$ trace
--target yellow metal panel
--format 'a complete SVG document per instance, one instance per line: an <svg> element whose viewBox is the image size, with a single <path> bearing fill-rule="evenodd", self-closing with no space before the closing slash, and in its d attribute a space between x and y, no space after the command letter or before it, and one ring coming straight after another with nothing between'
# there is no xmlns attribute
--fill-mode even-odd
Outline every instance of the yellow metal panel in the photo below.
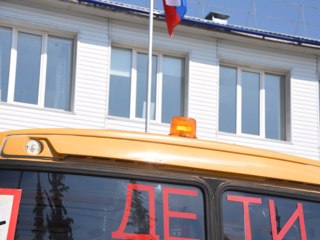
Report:
<svg viewBox="0 0 320 240"><path fill-rule="evenodd" d="M53 158L58 156L52 150L49 146L46 140L39 137L37 138L33 138L26 136L18 136L20 135L16 136L8 137L5 142L2 150L2 154L5 156L21 156L40 157ZM31 155L30 156L26 150L26 145L28 141L33 139L38 140L41 144L43 149L39 154L35 156Z"/></svg>
<svg viewBox="0 0 320 240"><path fill-rule="evenodd" d="M0 134L1 158L6 159L21 157L21 158L32 157L27 155L24 149L25 143L30 139L39 139L45 148L38 156L32 158L62 158L68 156L91 157L113 159L132 161L143 163L154 164L212 172L216 173L231 174L263 178L268 178L314 184L320 184L320 166L318 162L311 160L263 150L207 141L159 135L124 132L111 131L64 129L56 129L50 130L37 130L17 131Z"/></svg>

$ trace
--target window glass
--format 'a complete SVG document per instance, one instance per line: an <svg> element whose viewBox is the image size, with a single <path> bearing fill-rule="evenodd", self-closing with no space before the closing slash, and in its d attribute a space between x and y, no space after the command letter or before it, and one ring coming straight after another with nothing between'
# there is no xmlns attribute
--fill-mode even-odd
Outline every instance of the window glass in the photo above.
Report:
<svg viewBox="0 0 320 240"><path fill-rule="evenodd" d="M111 57L111 71L109 91L109 115L116 116L125 117L129 117L130 113L130 98L131 76L131 62L132 54L130 50L117 48L112 48Z"/></svg>
<svg viewBox="0 0 320 240"><path fill-rule="evenodd" d="M286 103L287 99L285 85L285 76L267 73L246 71L239 67L234 67L220 66L219 105L219 131L234 133L242 133L256 135L271 139L286 140ZM259 116L265 116L262 118Z"/></svg>
<svg viewBox="0 0 320 240"><path fill-rule="evenodd" d="M145 181L139 181L131 179L110 178L94 176L89 176L51 172L0 170L0 188L22 189L22 197L19 209L19 215L17 223L16 238L31 239L91 239L100 240L123 239L156 239L155 235L160 239L194 239L205 240L204 203L202 192L197 188L191 186Z"/></svg>
<svg viewBox="0 0 320 240"><path fill-rule="evenodd" d="M259 102L260 82L260 74L258 73L243 71L241 80L242 82L242 133L252 134L259 135L259 106L260 100Z"/></svg>
<svg viewBox="0 0 320 240"><path fill-rule="evenodd" d="M12 101L8 96L13 96L13 101L18 102L32 104L57 109L70 110L71 94L71 88L73 48L73 40L56 37L46 35L48 34L38 35L24 32L14 31L8 28L0 28L0 101ZM11 50L17 53L17 58L10 67ZM9 67L15 71L12 75L10 75ZM45 92L39 87L45 85ZM40 73L45 73L46 76L40 75ZM14 87L9 89L9 85Z"/></svg>
<svg viewBox="0 0 320 240"><path fill-rule="evenodd" d="M8 87L9 73L10 60L11 42L11 38L12 32L10 29L4 28L0 28L0 101L6 102L7 100Z"/></svg>
<svg viewBox="0 0 320 240"><path fill-rule="evenodd" d="M45 107L53 108L57 109L70 110L71 85L72 65L72 50L73 42L70 40L49 36L48 40L47 61L47 74L46 79L45 102Z"/></svg>
<svg viewBox="0 0 320 240"><path fill-rule="evenodd" d="M148 70L148 54L138 53L137 56L137 85L136 108L136 117L139 118L145 118L146 105L147 97L147 92ZM155 119L156 101L156 87L157 65L157 56L153 56L152 59L152 78L151 95L150 114L151 114L150 118L154 120Z"/></svg>
<svg viewBox="0 0 320 240"><path fill-rule="evenodd" d="M184 75L185 70L184 65L185 64L183 59L174 57L164 56L163 59L163 75L162 98L162 118L161 122L170 123L173 116L182 116L182 105L183 101L182 96L182 91Z"/></svg>
<svg viewBox="0 0 320 240"><path fill-rule="evenodd" d="M226 191L222 197L222 211L224 239L232 240L249 239L267 240L278 239L299 240L303 239L314 240L319 239L320 230L319 226L320 222L320 204L315 202L301 200L299 199L281 197L275 196L232 191Z"/></svg>
<svg viewBox="0 0 320 240"><path fill-rule="evenodd" d="M285 130L284 126L285 114L285 97L284 99L285 94L284 79L282 76L270 74L265 74L265 84L266 106L266 137L272 139L285 140Z"/></svg>
<svg viewBox="0 0 320 240"><path fill-rule="evenodd" d="M220 86L219 91L220 89L219 96L219 131L235 133L236 131L236 101L237 93L236 95L237 85L237 70L236 68L220 66Z"/></svg>
<svg viewBox="0 0 320 240"><path fill-rule="evenodd" d="M145 118L147 94L148 68L148 55L144 53L113 47L112 51L111 70L109 96L109 115L131 118ZM183 83L185 76L185 64L184 59L175 57L165 56L160 54L152 56L152 84L151 88L150 119L165 123L170 123L173 116L183 115ZM130 112L135 112L130 117ZM129 97L131 93L133 96Z"/></svg>
<svg viewBox="0 0 320 240"><path fill-rule="evenodd" d="M18 32L17 55L16 78L14 97L14 101L19 102L34 104L38 104L39 77L40 71L40 61L42 36Z"/></svg>

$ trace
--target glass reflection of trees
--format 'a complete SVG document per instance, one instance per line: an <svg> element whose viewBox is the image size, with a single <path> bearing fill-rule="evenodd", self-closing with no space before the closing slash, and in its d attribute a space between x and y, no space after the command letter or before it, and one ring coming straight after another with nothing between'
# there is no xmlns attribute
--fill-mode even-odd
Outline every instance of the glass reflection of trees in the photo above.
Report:
<svg viewBox="0 0 320 240"><path fill-rule="evenodd" d="M15 188L22 189L22 195L15 237L16 240L22 240L26 239L41 240L51 239L56 240L90 239L101 240L111 240L113 231L117 231L123 219L127 201L130 197L130 205L127 209L131 211L127 217L124 233L150 234L150 223L155 224L156 235L162 238L164 233L163 218L163 187L190 188L186 186L181 187L171 184L163 184L126 179L76 175L72 174L64 174L53 172L17 171L0 170L0 188ZM172 194L170 198L170 207L172 211L196 213L201 224L195 227L202 233L186 233L180 236L199 239L203 239L203 199L201 194L197 199L189 199L186 195ZM193 220L170 218L170 229L182 229L184 224L189 227L189 223L195 224ZM154 196L150 197L150 190L136 189L129 193L128 184L135 184L149 187L154 190ZM151 201L154 205L155 219L151 219L150 207ZM171 230L170 235L174 236Z"/></svg>
<svg viewBox="0 0 320 240"><path fill-rule="evenodd" d="M68 191L69 187L64 184L64 174L54 173L48 173L47 177L50 188L43 190L41 183L40 176L37 172L37 185L35 199L35 205L33 210L34 218L34 227L32 231L34 236L33 239L37 240L43 239L48 234L48 239L58 239L69 240L73 239L72 228L73 219L68 216L67 209L64 207L63 202L64 193ZM49 207L50 212L45 211Z"/></svg>
<svg viewBox="0 0 320 240"><path fill-rule="evenodd" d="M34 238L32 238L36 240L39 239L43 239L46 233L47 229L45 225L44 213L44 209L48 206L45 202L45 195L43 190L42 189L39 172L37 174L37 184L35 198L35 203L36 203L33 209L34 218L34 222L32 231L34 234Z"/></svg>
<svg viewBox="0 0 320 240"><path fill-rule="evenodd" d="M132 193L132 201L131 212L128 223L129 226L135 227L135 233L146 234L150 233L149 232L149 227L150 221L149 214L149 210L144 207L144 200L147 198L144 198L142 194L144 192L135 190ZM136 181L131 181L131 183L136 183Z"/></svg>

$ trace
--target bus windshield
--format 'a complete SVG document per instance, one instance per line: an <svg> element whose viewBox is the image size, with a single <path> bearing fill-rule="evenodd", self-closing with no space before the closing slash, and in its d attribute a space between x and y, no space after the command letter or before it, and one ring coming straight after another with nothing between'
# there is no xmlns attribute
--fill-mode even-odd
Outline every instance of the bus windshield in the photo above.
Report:
<svg viewBox="0 0 320 240"><path fill-rule="evenodd" d="M19 218L16 227L15 239L99 239L103 240L114 239L167 239L171 238L196 239L205 239L204 214L204 198L201 190L193 186L120 178L51 172L10 170L0 170L0 193L7 189L21 189L21 201L18 206Z"/></svg>

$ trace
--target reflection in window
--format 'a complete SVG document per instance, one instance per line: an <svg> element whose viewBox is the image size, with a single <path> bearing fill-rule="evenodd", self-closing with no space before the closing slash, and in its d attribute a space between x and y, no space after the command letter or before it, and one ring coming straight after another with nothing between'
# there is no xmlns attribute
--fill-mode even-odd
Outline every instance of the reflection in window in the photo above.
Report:
<svg viewBox="0 0 320 240"><path fill-rule="evenodd" d="M126 49L112 48L111 57L112 58L111 65L110 83L109 90L109 115L116 116L125 117L129 117L130 111L130 103L131 71L131 61L132 55L131 51Z"/></svg>
<svg viewBox="0 0 320 240"><path fill-rule="evenodd" d="M236 98L237 76L237 69L228 67L221 66L220 71L220 86L219 91L220 89L219 100L219 130L225 132L236 133Z"/></svg>
<svg viewBox="0 0 320 240"><path fill-rule="evenodd" d="M136 117L139 118L145 118L146 103L147 97L147 92L148 70L148 54L138 53L137 56L137 83L136 106ZM150 118L154 120L155 118L156 104L155 106L156 100L156 80L157 68L156 70L157 62L157 56L153 56L152 59L152 78L151 95L150 114L151 114Z"/></svg>
<svg viewBox="0 0 320 240"><path fill-rule="evenodd" d="M39 80L40 70L41 44L41 36L25 33L18 33L17 56L16 80L15 85L14 101L19 102L34 104L38 103Z"/></svg>
<svg viewBox="0 0 320 240"><path fill-rule="evenodd" d="M0 170L0 188L15 188L22 189L22 194L16 231L16 237L21 236L25 239L97 239L101 240L122 239L138 239L140 234L148 235L157 236L161 239L177 238L205 240L205 225L204 200L202 192L197 188L192 186L154 182L96 176L66 174L55 172L18 171ZM135 235L129 238L126 234Z"/></svg>
<svg viewBox="0 0 320 240"><path fill-rule="evenodd" d="M109 115L130 118L145 118L147 94L148 66L148 58L147 54L131 50L113 47L111 57L111 68L109 94ZM183 59L169 56L157 55L152 56L152 82L151 91L150 118L158 122L169 123L172 117L183 114L183 92L184 74L185 70L184 67L185 63ZM131 94L133 95L131 100Z"/></svg>
<svg viewBox="0 0 320 240"><path fill-rule="evenodd" d="M6 102L7 100L8 89L9 73L10 59L11 41L12 30L5 28L0 28L0 101Z"/></svg>
<svg viewBox="0 0 320 240"><path fill-rule="evenodd" d="M248 134L259 135L259 103L260 103L259 99L260 83L259 85L260 78L260 74L256 73L244 71L242 73L242 132Z"/></svg>
<svg viewBox="0 0 320 240"><path fill-rule="evenodd" d="M73 43L71 40L54 37L49 36L48 41L47 66L46 86L45 97L45 107L67 110L70 110L71 84L70 80L72 75L72 49Z"/></svg>
<svg viewBox="0 0 320 240"><path fill-rule="evenodd" d="M162 122L170 123L173 116L181 116L183 107L183 97L182 93L183 85L184 74L185 70L184 69L184 60L180 58L176 58L167 56L163 56L163 80L162 103Z"/></svg>
<svg viewBox="0 0 320 240"><path fill-rule="evenodd" d="M265 77L266 79L265 84L266 106L266 137L273 139L285 139L285 132L283 127L285 123L285 84L284 77L282 76L270 74L266 74Z"/></svg>

